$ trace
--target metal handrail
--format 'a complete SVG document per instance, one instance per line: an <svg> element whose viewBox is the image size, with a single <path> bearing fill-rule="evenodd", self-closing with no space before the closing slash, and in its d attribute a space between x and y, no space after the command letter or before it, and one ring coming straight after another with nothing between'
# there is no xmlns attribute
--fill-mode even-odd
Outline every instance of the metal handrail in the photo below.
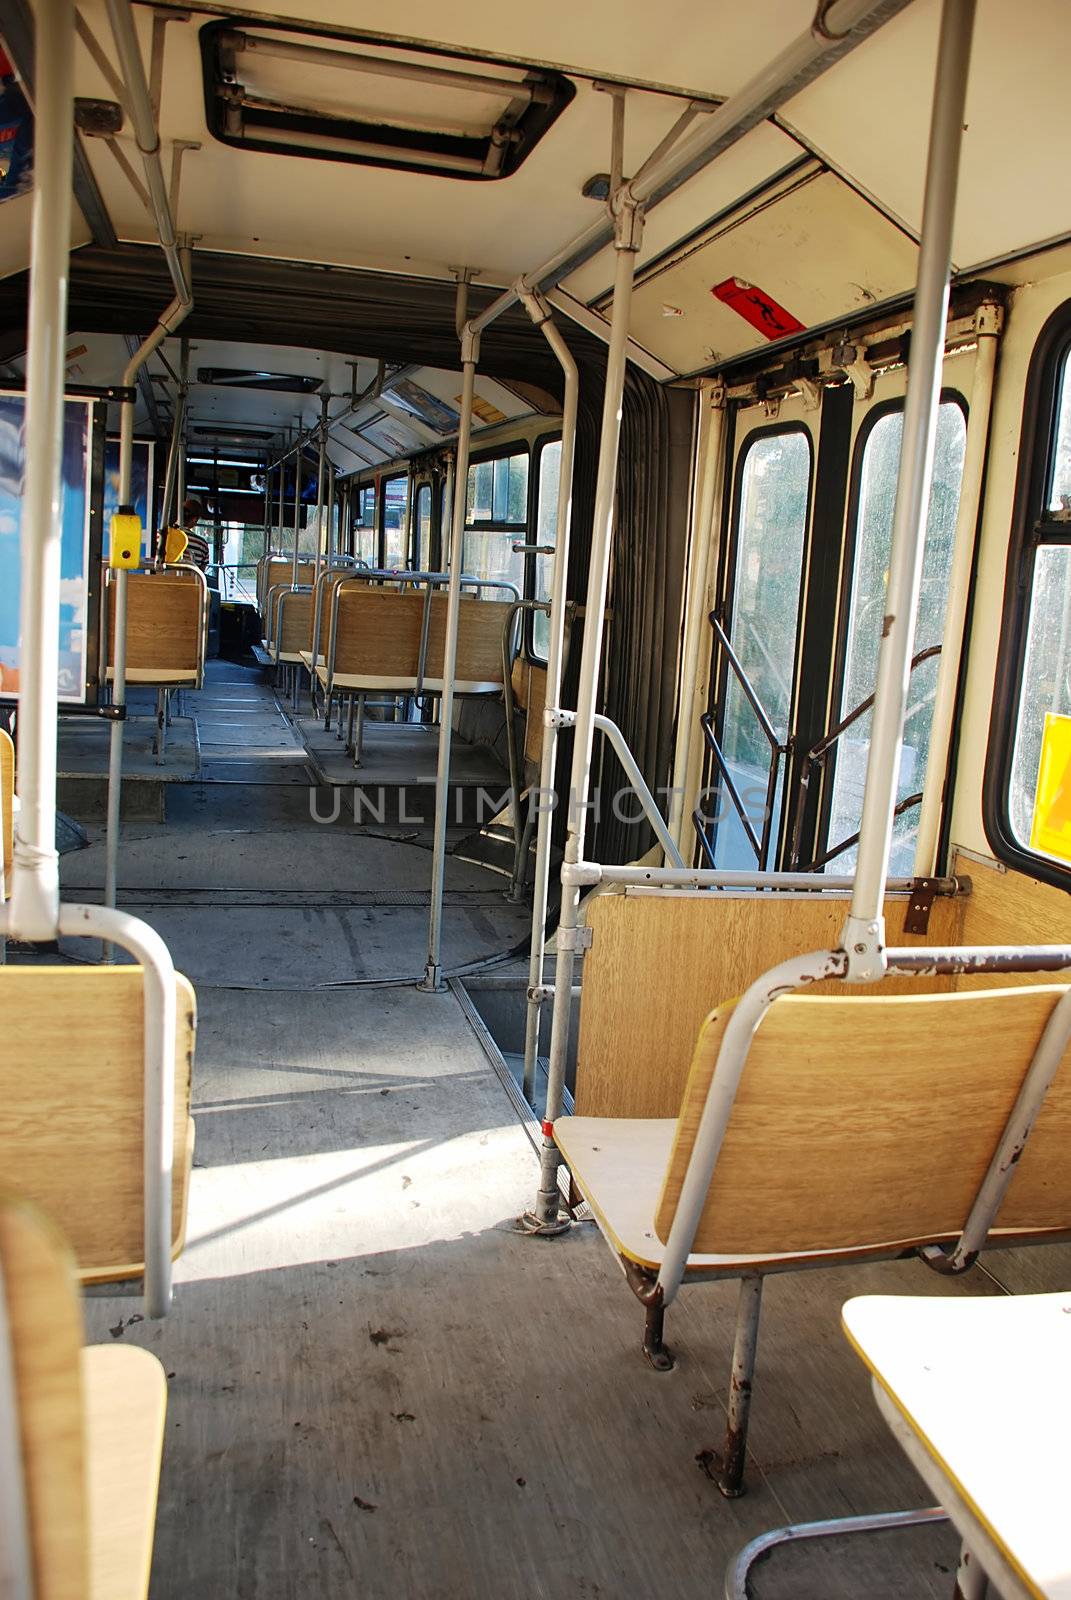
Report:
<svg viewBox="0 0 1071 1600"><path fill-rule="evenodd" d="M845 732L873 707L876 690L860 702L815 745L806 754L797 782L797 794L789 861L792 868L798 867L804 813L811 782ZM856 843L859 837L858 832L821 857L815 859L807 870L815 870ZM917 652L910 662L909 678L923 662L941 655L942 646L938 644ZM913 804L920 804L921 795L910 797L895 808L894 815L899 815Z"/></svg>
<svg viewBox="0 0 1071 1600"><path fill-rule="evenodd" d="M760 729L770 748L770 757L766 788L766 800L761 838L756 834L728 765L715 731L715 714L709 711L701 716L700 725L707 745L714 757L723 781L735 808L760 868L764 867L768 856L777 778L781 757L789 754L793 744L791 736L781 741L716 613L710 612L709 620L720 648L755 715ZM716 866L714 850L706 830L706 820L698 806L693 810L692 819L703 854L712 867Z"/></svg>

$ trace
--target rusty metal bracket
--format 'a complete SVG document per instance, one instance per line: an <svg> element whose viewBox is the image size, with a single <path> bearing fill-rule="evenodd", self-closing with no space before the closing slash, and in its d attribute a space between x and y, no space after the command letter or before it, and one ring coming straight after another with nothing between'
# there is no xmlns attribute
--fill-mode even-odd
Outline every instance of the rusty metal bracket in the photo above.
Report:
<svg viewBox="0 0 1071 1600"><path fill-rule="evenodd" d="M623 1256L618 1257L630 1288L645 1307L645 1319L642 1349L645 1358L655 1371L664 1372L673 1370L675 1365L673 1354L664 1342L665 1307L662 1292L655 1274Z"/></svg>
<svg viewBox="0 0 1071 1600"><path fill-rule="evenodd" d="M928 933L931 911L938 892L937 880L930 878L919 878L914 881L910 894L904 925L905 933L924 936Z"/></svg>

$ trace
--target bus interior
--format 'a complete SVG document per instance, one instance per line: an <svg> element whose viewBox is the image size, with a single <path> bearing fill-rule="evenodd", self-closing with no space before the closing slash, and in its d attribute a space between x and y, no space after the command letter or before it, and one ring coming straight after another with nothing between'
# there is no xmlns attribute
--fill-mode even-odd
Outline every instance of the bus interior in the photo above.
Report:
<svg viewBox="0 0 1071 1600"><path fill-rule="evenodd" d="M349 1597L425 1600L817 1600L1071 1596L1066 1448L1071 1406L1071 234L1066 0L680 0L656 16L634 0L536 8L413 0L398 19L361 0L0 0L0 1598L10 1600Z"/></svg>

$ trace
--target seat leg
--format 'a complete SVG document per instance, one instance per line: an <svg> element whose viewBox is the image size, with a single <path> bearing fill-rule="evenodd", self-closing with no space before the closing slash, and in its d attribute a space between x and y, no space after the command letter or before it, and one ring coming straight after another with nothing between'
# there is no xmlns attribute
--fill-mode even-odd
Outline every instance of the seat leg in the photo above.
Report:
<svg viewBox="0 0 1071 1600"><path fill-rule="evenodd" d="M356 725L354 739L354 766L359 767L362 761L365 720L365 695L358 695L356 699L357 703L356 710Z"/></svg>
<svg viewBox="0 0 1071 1600"><path fill-rule="evenodd" d="M643 1343L643 1354L655 1371L664 1372L674 1370L675 1361L671 1351L664 1343L664 1331L665 1309L664 1304L647 1304L646 1310Z"/></svg>
<svg viewBox="0 0 1071 1600"><path fill-rule="evenodd" d="M157 765L163 765L166 718L166 690L159 688L156 695L156 729L153 742L153 752L154 760Z"/></svg>
<svg viewBox="0 0 1071 1600"><path fill-rule="evenodd" d="M350 694L348 698L346 744L346 754L355 754L354 747L355 696Z"/></svg>
<svg viewBox="0 0 1071 1600"><path fill-rule="evenodd" d="M760 1274L748 1274L741 1279L730 1383L726 1432L722 1452L709 1449L698 1452L696 1460L726 1498L735 1498L744 1493L743 1477L746 1455L748 1425L760 1320L763 1279Z"/></svg>

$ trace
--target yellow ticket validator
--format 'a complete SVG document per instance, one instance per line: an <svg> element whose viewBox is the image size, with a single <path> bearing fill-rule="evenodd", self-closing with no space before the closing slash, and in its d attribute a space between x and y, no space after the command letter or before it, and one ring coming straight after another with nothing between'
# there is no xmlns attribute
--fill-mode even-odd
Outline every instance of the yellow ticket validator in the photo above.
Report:
<svg viewBox="0 0 1071 1600"><path fill-rule="evenodd" d="M109 564L112 569L129 569L138 567L141 561L142 523L139 516L132 506L126 505L118 508L112 515L110 521L110 545Z"/></svg>

